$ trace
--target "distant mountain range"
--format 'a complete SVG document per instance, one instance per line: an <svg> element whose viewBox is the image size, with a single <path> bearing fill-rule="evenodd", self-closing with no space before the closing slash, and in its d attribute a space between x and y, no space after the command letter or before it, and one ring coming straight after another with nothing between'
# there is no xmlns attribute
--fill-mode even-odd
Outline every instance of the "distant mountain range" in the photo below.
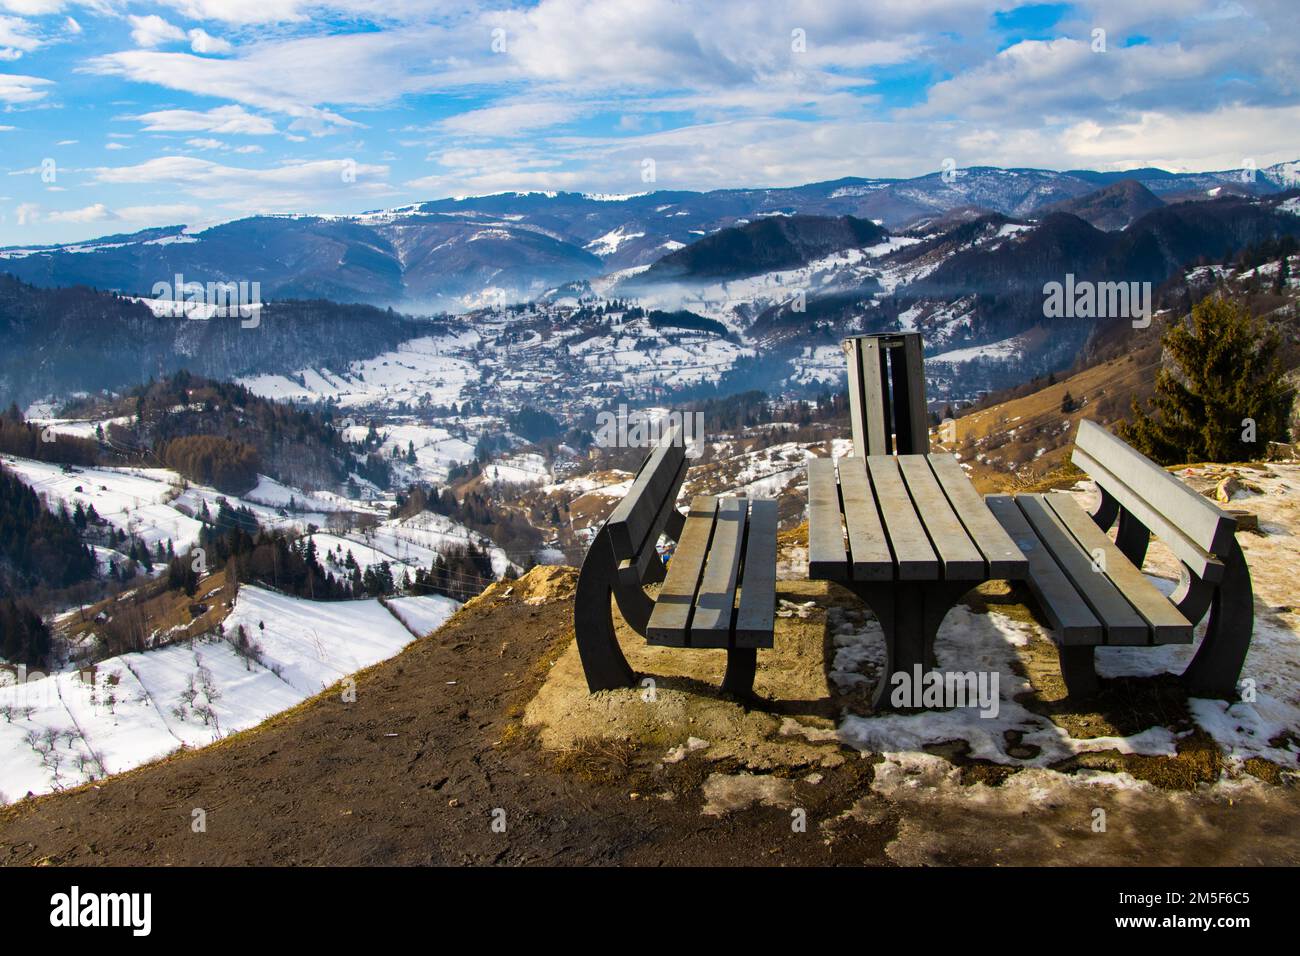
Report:
<svg viewBox="0 0 1300 956"><path fill-rule="evenodd" d="M776 267L792 243L812 255L817 243L835 239L790 238L791 225L757 225L768 219L804 216L831 217L867 245L873 240L872 224L893 233L939 229L993 213L1020 219L1067 211L1104 230L1118 230L1165 203L1236 195L1268 196L1300 183L1300 161L1261 169L1249 180L1239 170L1185 174L1145 168L1118 173L976 167L906 179L851 178L780 189L727 189L708 192L664 191L617 197L570 193L512 193L440 200L354 216L257 216L197 231L176 225L59 246L0 248L0 270L45 288L80 284L147 297L157 282L171 282L176 273L198 282L258 281L265 299L311 298L394 306L414 311L469 308L503 298L520 302L553 287L618 271L651 266L655 277L698 270L709 258L732 259L734 275ZM712 238L722 230L752 225L754 230Z"/></svg>

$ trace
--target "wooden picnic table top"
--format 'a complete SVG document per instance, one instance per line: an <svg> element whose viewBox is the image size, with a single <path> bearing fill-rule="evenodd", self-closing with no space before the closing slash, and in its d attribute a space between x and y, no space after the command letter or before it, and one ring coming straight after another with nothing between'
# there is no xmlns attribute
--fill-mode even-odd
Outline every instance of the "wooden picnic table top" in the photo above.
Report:
<svg viewBox="0 0 1300 956"><path fill-rule="evenodd" d="M989 509L952 454L940 453L811 459L808 463L809 497L809 578L855 583L970 581L972 586L988 579L1024 579L1029 562Z"/></svg>

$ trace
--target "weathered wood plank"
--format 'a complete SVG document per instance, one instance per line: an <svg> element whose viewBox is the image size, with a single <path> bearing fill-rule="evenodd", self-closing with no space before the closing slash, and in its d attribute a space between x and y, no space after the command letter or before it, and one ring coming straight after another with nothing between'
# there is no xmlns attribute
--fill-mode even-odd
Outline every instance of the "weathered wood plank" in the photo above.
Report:
<svg viewBox="0 0 1300 956"><path fill-rule="evenodd" d="M985 579L987 567L983 556L968 535L935 477L924 455L899 455L897 464L941 564L945 580L972 581Z"/></svg>
<svg viewBox="0 0 1300 956"><path fill-rule="evenodd" d="M618 559L635 557L640 553L652 524L661 511L663 499L670 494L675 498L680 485L674 483L682 472L681 466L685 460L685 448L681 438L681 426L674 426L661 437L659 444L645 460L628 493L618 504L606 523Z"/></svg>
<svg viewBox="0 0 1300 956"><path fill-rule="evenodd" d="M1153 643L1191 643L1193 635L1193 626L1177 609L1120 551L1069 494L1053 493L1046 496L1048 505L1095 564L1099 556L1105 575L1149 625Z"/></svg>
<svg viewBox="0 0 1300 956"><path fill-rule="evenodd" d="M885 357L876 338L859 338L863 387L863 416L867 437L866 448L857 447L858 456L888 454L892 450L889 408L888 371Z"/></svg>
<svg viewBox="0 0 1300 956"><path fill-rule="evenodd" d="M774 646L775 601L778 513L777 501L770 499L751 499L750 504L744 560L734 634L734 645L739 648L769 648Z"/></svg>
<svg viewBox="0 0 1300 956"><path fill-rule="evenodd" d="M920 334L909 333L881 342L888 346L892 385L892 406L896 437L895 447L899 454L926 454L929 450L928 421L925 398L925 382Z"/></svg>
<svg viewBox="0 0 1300 956"><path fill-rule="evenodd" d="M898 581L939 581L940 564L910 497L894 457L885 455L867 457L868 469L880 508L895 563Z"/></svg>
<svg viewBox="0 0 1300 956"><path fill-rule="evenodd" d="M985 500L990 511L1007 532L1018 549L1025 557L1028 567L1025 580L1052 628L1052 639L1062 646L1097 645L1103 642L1103 630L1101 624L1032 529L1012 497L1007 495L989 495Z"/></svg>
<svg viewBox="0 0 1300 956"><path fill-rule="evenodd" d="M693 501L681 538L675 548L646 630L646 641L651 644L683 647L688 645L688 636L696 595L709 549L719 500L711 496L697 496Z"/></svg>
<svg viewBox="0 0 1300 956"><path fill-rule="evenodd" d="M1150 627L1124 598L1106 575L1094 568L1090 555L1082 549L1040 494L1017 495L1016 502L1035 532L1105 629L1104 640L1108 645L1145 645L1151 643Z"/></svg>
<svg viewBox="0 0 1300 956"><path fill-rule="evenodd" d="M919 333L909 333L905 338L903 353L903 359L906 364L909 386L905 407L910 418L913 437L912 454L928 454L930 449L929 442L929 418L926 397L926 383L923 358L923 339Z"/></svg>
<svg viewBox="0 0 1300 956"><path fill-rule="evenodd" d="M988 563L988 576L993 579L1022 579L1028 571L1028 562L1006 531L993 515L962 469L956 458L946 452L927 455L927 461L961 521Z"/></svg>
<svg viewBox="0 0 1300 956"><path fill-rule="evenodd" d="M858 456L864 455L867 447L867 437L864 413L865 406L864 383L862 375L861 340L857 338L848 338L842 342L841 347L845 354L848 373L848 390L850 409L850 421L854 452Z"/></svg>
<svg viewBox="0 0 1300 956"><path fill-rule="evenodd" d="M1226 553L1231 547L1236 528L1236 520L1180 481L1164 469L1094 422L1081 420L1074 447L1119 480L1127 490L1139 497L1199 548L1213 554ZM1155 529L1151 523L1143 521L1150 528Z"/></svg>
<svg viewBox="0 0 1300 956"><path fill-rule="evenodd" d="M845 549L840 500L834 460L829 458L816 458L807 462L809 505L809 577L813 579L848 580L848 567Z"/></svg>
<svg viewBox="0 0 1300 956"><path fill-rule="evenodd" d="M697 594L689 631L690 647L730 647L739 573L742 558L748 506L748 499L727 497L719 500L709 553Z"/></svg>
<svg viewBox="0 0 1300 956"><path fill-rule="evenodd" d="M852 579L856 581L891 581L894 575L894 564L867 471L865 458L852 457L838 459L839 478L844 520L848 534Z"/></svg>

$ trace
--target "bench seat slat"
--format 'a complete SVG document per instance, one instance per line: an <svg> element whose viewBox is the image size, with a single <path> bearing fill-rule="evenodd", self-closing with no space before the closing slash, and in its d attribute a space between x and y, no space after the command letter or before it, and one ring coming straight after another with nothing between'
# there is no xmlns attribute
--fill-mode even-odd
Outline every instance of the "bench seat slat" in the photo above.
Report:
<svg viewBox="0 0 1300 956"><path fill-rule="evenodd" d="M649 644L687 647L690 621L713 530L718 501L713 496L697 496L693 501L681 537L674 550L667 573L647 626L646 639Z"/></svg>
<svg viewBox="0 0 1300 956"><path fill-rule="evenodd" d="M1074 537L1089 560L1098 549L1104 557L1104 574L1150 626L1153 644L1192 643L1193 626L1177 609L1123 554L1069 494L1053 493L1046 496L1046 501L1059 520Z"/></svg>
<svg viewBox="0 0 1300 956"><path fill-rule="evenodd" d="M984 580L986 573L986 564L983 556L971 540L935 477L926 458L921 455L903 455L896 460L934 549L942 565L944 579L953 581Z"/></svg>
<svg viewBox="0 0 1300 956"><path fill-rule="evenodd" d="M1103 625L1105 643L1111 645L1145 645L1150 643L1150 629L1146 622L1132 607L1109 579L1093 566L1091 556L1082 549L1047 504L1042 494L1023 494L1016 497L1017 503L1037 535L1055 559L1080 595Z"/></svg>
<svg viewBox="0 0 1300 956"><path fill-rule="evenodd" d="M1101 624L1032 529L1012 497L1008 495L990 495L985 498L986 505L1027 559L1028 572L1025 580L1052 628L1052 638L1064 647L1102 644L1103 634Z"/></svg>
<svg viewBox="0 0 1300 956"><path fill-rule="evenodd" d="M1028 563L1004 528L992 515L956 459L950 454L937 453L926 456L930 465L958 517L988 563L989 577L993 579L1022 579L1028 571Z"/></svg>
<svg viewBox="0 0 1300 956"><path fill-rule="evenodd" d="M895 457L887 455L867 456L868 469L874 486L896 565L899 580L937 580L939 576L939 560L936 556L910 498Z"/></svg>
<svg viewBox="0 0 1300 956"><path fill-rule="evenodd" d="M725 497L718 502L713 534L706 563L700 583L690 624L689 643L690 647L729 647L732 630L736 593L743 551L748 502L745 498Z"/></svg>
<svg viewBox="0 0 1300 956"><path fill-rule="evenodd" d="M809 493L809 573L815 579L846 580L846 557L839 496L834 459L816 458L808 461L807 466Z"/></svg>
<svg viewBox="0 0 1300 956"><path fill-rule="evenodd" d="M663 499L668 496L675 499L680 483L673 484L679 476L684 475L685 449L681 439L681 426L673 426L662 438L646 459L628 492L611 513L607 525L617 558L621 560L640 556L652 525L661 512Z"/></svg>
<svg viewBox="0 0 1300 956"><path fill-rule="evenodd" d="M752 499L750 503L745 553L734 635L735 646L739 648L772 648L774 644L778 503L771 499Z"/></svg>
<svg viewBox="0 0 1300 956"><path fill-rule="evenodd" d="M870 486L865 459L857 457L846 457L838 460L840 490L852 564L851 571L853 580L871 582L893 580L893 562L873 492Z"/></svg>

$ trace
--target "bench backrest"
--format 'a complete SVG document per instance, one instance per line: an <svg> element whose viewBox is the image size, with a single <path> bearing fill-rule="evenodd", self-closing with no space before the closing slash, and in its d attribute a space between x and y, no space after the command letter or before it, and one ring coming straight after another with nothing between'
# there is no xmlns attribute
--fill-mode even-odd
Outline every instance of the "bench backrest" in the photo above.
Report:
<svg viewBox="0 0 1300 956"><path fill-rule="evenodd" d="M1072 460L1120 505L1154 534L1199 577L1217 579L1223 566L1213 556L1228 553L1236 530L1236 520L1158 465L1094 422L1081 419Z"/></svg>
<svg viewBox="0 0 1300 956"><path fill-rule="evenodd" d="M920 333L895 334L850 337L841 344L847 356L850 411L855 454L860 457L883 454L928 454L929 442L922 343Z"/></svg>
<svg viewBox="0 0 1300 956"><path fill-rule="evenodd" d="M687 470L686 451L680 426L673 426L662 437L643 462L627 494L617 505L606 524L616 559L639 569L642 575L652 556L657 556L655 546L672 510Z"/></svg>

